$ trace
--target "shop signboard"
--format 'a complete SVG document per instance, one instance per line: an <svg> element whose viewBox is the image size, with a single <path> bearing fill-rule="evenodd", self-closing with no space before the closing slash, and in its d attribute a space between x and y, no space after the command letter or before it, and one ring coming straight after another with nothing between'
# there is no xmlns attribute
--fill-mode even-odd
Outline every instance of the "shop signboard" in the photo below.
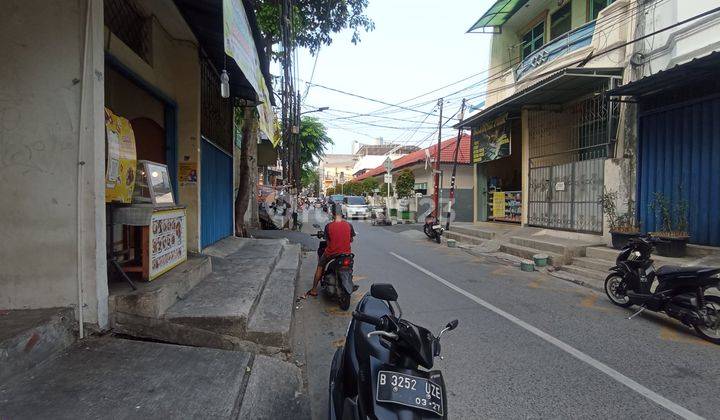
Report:
<svg viewBox="0 0 720 420"><path fill-rule="evenodd" d="M238 66L257 94L259 104L257 108L259 116L259 129L277 146L279 139L275 134L275 116L271 108L270 97L261 68L253 37L242 0L223 0L224 47L225 53L234 59Z"/></svg>
<svg viewBox="0 0 720 420"><path fill-rule="evenodd" d="M107 156L105 182L105 202L131 203L134 189L137 163L134 133L129 121L125 118L116 115L110 110L105 108L106 143L107 149Z"/></svg>
<svg viewBox="0 0 720 420"><path fill-rule="evenodd" d="M493 218L505 218L505 209L506 211L505 204L506 204L505 199L505 192L494 192L493 195L493 215L492 213Z"/></svg>
<svg viewBox="0 0 720 420"><path fill-rule="evenodd" d="M507 119L507 114L497 118L478 127L472 129L471 142L472 140L472 163L478 163L488 162L511 155L511 140L510 125Z"/></svg>
<svg viewBox="0 0 720 420"><path fill-rule="evenodd" d="M187 242L186 215L185 208L153 212L151 218L149 235L150 245L150 257L149 280L153 280L174 267L183 262L187 259Z"/></svg>

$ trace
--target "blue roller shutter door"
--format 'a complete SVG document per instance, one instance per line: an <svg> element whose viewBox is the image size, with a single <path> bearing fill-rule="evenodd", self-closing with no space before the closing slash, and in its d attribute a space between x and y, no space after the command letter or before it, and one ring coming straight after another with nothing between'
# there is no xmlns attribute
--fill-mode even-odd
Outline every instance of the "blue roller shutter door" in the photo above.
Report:
<svg viewBox="0 0 720 420"><path fill-rule="evenodd" d="M233 184L232 157L209 142L203 139L201 143L201 166L200 170L201 188L201 247L205 247L231 235L233 231Z"/></svg>
<svg viewBox="0 0 720 420"><path fill-rule="evenodd" d="M654 231L659 229L659 224L650 206L654 192L661 192L675 204L682 197L689 203L688 220L691 243L715 246L720 246L720 98L712 98L666 108L640 116L639 139L638 206L640 219L644 231Z"/></svg>

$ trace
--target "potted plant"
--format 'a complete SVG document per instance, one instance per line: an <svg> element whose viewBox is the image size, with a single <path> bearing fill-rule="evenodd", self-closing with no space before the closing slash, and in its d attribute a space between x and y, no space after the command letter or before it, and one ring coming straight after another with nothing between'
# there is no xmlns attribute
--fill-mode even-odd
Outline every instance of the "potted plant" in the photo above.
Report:
<svg viewBox="0 0 720 420"><path fill-rule="evenodd" d="M415 178L411 170L406 169L401 171L397 179L395 187L399 200L398 204L401 212L401 218L406 220L410 219L409 204L410 204L409 199L414 193Z"/></svg>
<svg viewBox="0 0 720 420"><path fill-rule="evenodd" d="M656 251L658 255L672 257L681 257L685 255L686 251L686 246L689 240L687 212L688 214L688 203L684 198L680 198L673 203L661 192L655 192L650 206L654 212L659 223L660 231L649 232L651 236L659 238L664 241L656 244ZM677 196L682 197L682 188Z"/></svg>
<svg viewBox="0 0 720 420"><path fill-rule="evenodd" d="M623 214L617 215L617 192L613 191L609 191L606 189L601 197L601 201L603 212L608 220L609 226L609 230L612 240L612 247L615 249L621 249L625 247L630 239L640 235L640 229L636 222L634 200L628 196L627 205L627 211Z"/></svg>

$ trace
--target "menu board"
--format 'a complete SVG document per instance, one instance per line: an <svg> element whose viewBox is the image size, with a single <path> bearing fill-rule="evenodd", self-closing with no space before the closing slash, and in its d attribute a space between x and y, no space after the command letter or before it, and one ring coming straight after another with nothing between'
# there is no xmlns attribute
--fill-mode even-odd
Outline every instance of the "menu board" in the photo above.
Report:
<svg viewBox="0 0 720 420"><path fill-rule="evenodd" d="M106 144L107 156L105 182L105 202L131 203L136 175L136 154L134 133L129 121L125 118L116 115L105 107Z"/></svg>
<svg viewBox="0 0 720 420"><path fill-rule="evenodd" d="M151 219L149 236L150 244L150 257L149 280L153 280L187 259L187 245L186 216L185 209L177 209L163 211L153 212Z"/></svg>
<svg viewBox="0 0 720 420"><path fill-rule="evenodd" d="M511 153L511 139L510 124L507 120L507 114L488 122L478 127L472 129L471 139L472 147L472 163L478 163L487 162L509 156Z"/></svg>

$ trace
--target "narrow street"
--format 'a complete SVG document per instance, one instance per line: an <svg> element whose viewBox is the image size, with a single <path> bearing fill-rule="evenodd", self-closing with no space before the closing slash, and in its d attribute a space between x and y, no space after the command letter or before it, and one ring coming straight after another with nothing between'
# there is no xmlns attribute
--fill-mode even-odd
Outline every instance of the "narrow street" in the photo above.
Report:
<svg viewBox="0 0 720 420"><path fill-rule="evenodd" d="M404 318L437 332L448 321L458 318L460 326L443 337L443 360L436 359L435 368L442 370L447 385L449 418L669 418L698 416L715 419L720 411L718 348L695 337L692 332L665 317L644 313L631 320L625 319L634 312L612 306L604 295L538 272L528 273L493 259L472 256L461 249L436 244L425 239L415 226L375 227L364 221L353 221L357 236L353 245L355 256L355 281L361 287L354 296L352 308L373 283L390 282L397 289ZM336 304L322 297L300 301L296 314L293 343L297 359L303 363L309 387L313 418L326 419L328 374L334 350L342 345L351 313L339 310ZM316 257L312 251L305 254L297 293L310 288ZM306 247L318 243L304 240Z"/></svg>

